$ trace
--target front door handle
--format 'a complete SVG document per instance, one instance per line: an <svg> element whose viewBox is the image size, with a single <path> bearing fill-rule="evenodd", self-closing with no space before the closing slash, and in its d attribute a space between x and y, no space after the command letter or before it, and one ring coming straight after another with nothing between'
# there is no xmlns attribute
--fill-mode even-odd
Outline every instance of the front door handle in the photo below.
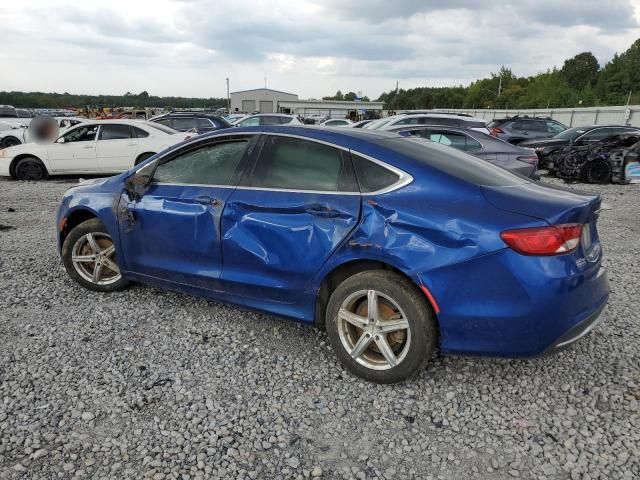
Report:
<svg viewBox="0 0 640 480"><path fill-rule="evenodd" d="M221 200L208 196L199 196L194 199L195 201L196 202L201 204L206 205L218 206L222 204Z"/></svg>

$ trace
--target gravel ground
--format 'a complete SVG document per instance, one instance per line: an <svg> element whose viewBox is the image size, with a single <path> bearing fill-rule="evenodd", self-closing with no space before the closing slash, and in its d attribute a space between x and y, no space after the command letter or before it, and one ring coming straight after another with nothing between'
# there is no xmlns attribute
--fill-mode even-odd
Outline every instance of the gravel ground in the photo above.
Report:
<svg viewBox="0 0 640 480"><path fill-rule="evenodd" d="M612 288L607 320L574 348L552 357L525 361L445 357L436 357L416 379L388 387L356 380L340 367L322 332L277 318L139 285L118 294L100 294L82 289L67 277L55 251L54 217L57 204L69 183L58 181L31 183L0 181L0 224L16 228L0 231L0 478L196 479L201 478L384 478L501 479L506 478L611 479L640 477L640 286L640 220L640 185L587 187L602 193L610 209L604 211L599 222Z"/></svg>

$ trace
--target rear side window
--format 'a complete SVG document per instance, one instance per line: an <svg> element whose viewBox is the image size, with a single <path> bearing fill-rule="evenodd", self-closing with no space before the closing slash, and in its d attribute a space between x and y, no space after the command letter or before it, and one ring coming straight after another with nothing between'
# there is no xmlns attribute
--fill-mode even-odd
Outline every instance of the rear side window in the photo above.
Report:
<svg viewBox="0 0 640 480"><path fill-rule="evenodd" d="M333 192L337 191L348 192L356 191L356 187L347 157L340 150L333 147L315 142L295 138L272 136L268 136L263 146L251 180L251 187L283 189L298 191L322 191Z"/></svg>
<svg viewBox="0 0 640 480"><path fill-rule="evenodd" d="M126 139L131 138L131 128L129 125L109 124L103 124L100 130L100 136L99 140L111 140Z"/></svg>
<svg viewBox="0 0 640 480"><path fill-rule="evenodd" d="M442 146L418 137L386 139L377 142L382 146L404 156L467 182L477 185L496 186L510 186L528 183L527 179L513 174L507 170L464 152Z"/></svg>
<svg viewBox="0 0 640 480"><path fill-rule="evenodd" d="M167 162L159 165L154 173L153 181L159 183L167 183L207 185L229 185L234 173L240 162L248 144L247 139L238 141L228 142L205 146L194 150L190 150Z"/></svg>
<svg viewBox="0 0 640 480"><path fill-rule="evenodd" d="M383 166L362 157L356 154L352 154L353 162L361 193L369 193L379 191L389 187L396 183L399 179L398 175Z"/></svg>
<svg viewBox="0 0 640 480"><path fill-rule="evenodd" d="M136 138L145 138L149 136L149 133L137 127L133 126L132 127L133 137Z"/></svg>

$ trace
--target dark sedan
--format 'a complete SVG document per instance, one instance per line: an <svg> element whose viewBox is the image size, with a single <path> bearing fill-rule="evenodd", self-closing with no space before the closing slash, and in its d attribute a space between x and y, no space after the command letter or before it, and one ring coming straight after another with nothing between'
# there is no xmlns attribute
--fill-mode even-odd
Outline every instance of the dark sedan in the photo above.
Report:
<svg viewBox="0 0 640 480"><path fill-rule="evenodd" d="M531 149L516 146L487 134L473 130L461 128L436 126L415 126L399 128L391 130L396 132L403 136L417 136L464 151L511 171L534 179L538 178L537 170L538 158Z"/></svg>
<svg viewBox="0 0 640 480"><path fill-rule="evenodd" d="M639 132L640 130L636 127L617 125L590 125L592 126L574 127L566 130L550 138L529 140L520 143L519 146L535 149L540 161L540 168L546 168L546 158L551 154L564 147L569 145L586 146L621 134Z"/></svg>
<svg viewBox="0 0 640 480"><path fill-rule="evenodd" d="M162 124L178 131L183 131L196 130L198 134L208 133L219 130L230 128L231 124L227 120L220 116L198 112L173 112L161 115L150 119L150 121Z"/></svg>

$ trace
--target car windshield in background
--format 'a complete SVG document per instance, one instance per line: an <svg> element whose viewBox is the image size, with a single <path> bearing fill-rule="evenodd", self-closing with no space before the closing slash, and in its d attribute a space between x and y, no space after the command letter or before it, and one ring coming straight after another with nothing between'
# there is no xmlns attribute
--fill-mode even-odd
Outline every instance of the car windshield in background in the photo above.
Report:
<svg viewBox="0 0 640 480"><path fill-rule="evenodd" d="M563 139L574 140L587 131L585 128L578 127L576 128L571 128L564 131L554 136L553 138L558 139Z"/></svg>
<svg viewBox="0 0 640 480"><path fill-rule="evenodd" d="M493 186L513 186L528 183L528 179L514 174L505 169L494 165L484 160L455 149L418 137L411 137L387 139L379 141L379 144L402 155L430 166L462 180L476 185Z"/></svg>
<svg viewBox="0 0 640 480"><path fill-rule="evenodd" d="M161 131L168 134L174 134L179 132L177 131L172 128L162 124L154 122L145 122L145 126L146 125L150 127Z"/></svg>

